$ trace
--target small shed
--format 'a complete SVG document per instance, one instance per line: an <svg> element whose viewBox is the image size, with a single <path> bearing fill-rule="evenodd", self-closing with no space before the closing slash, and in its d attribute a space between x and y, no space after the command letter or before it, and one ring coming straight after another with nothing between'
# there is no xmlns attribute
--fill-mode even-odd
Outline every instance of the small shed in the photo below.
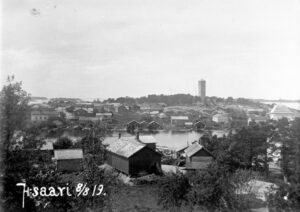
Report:
<svg viewBox="0 0 300 212"><path fill-rule="evenodd" d="M123 138L118 138L115 142L111 143L107 148L108 151L107 156L107 163L118 170L128 175L134 176L138 175L142 173L159 173L161 170L161 154L157 152L153 149L148 147L147 145L140 142L134 137L121 137Z"/></svg>
<svg viewBox="0 0 300 212"><path fill-rule="evenodd" d="M205 126L204 122L200 121L198 121L194 123L194 126L195 130L199 131L204 129L205 127Z"/></svg>
<svg viewBox="0 0 300 212"><path fill-rule="evenodd" d="M83 159L83 153L82 149L57 149L59 150L54 150L54 158L56 161L57 167L57 171L78 171L82 170L83 164L82 165Z"/></svg>
<svg viewBox="0 0 300 212"><path fill-rule="evenodd" d="M195 142L190 146L184 150L184 151L186 155L186 169L198 170L199 169L206 169L209 164L213 159L214 157L210 152L197 142Z"/></svg>
<svg viewBox="0 0 300 212"><path fill-rule="evenodd" d="M160 124L154 121L150 121L152 122L148 123L147 127L149 130L150 131L155 131L159 129L160 128Z"/></svg>
<svg viewBox="0 0 300 212"><path fill-rule="evenodd" d="M141 121L139 124L139 129L141 130L145 130L147 127L148 123L145 121Z"/></svg>
<svg viewBox="0 0 300 212"><path fill-rule="evenodd" d="M133 131L138 130L140 126L139 122L138 122L134 120L133 120L127 123L127 131L131 132L135 132Z"/></svg>

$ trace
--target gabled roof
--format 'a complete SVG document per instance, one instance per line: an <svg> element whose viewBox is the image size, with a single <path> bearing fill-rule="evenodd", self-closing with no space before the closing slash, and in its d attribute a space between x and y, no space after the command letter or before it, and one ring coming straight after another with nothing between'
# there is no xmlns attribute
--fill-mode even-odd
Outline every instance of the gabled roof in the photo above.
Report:
<svg viewBox="0 0 300 212"><path fill-rule="evenodd" d="M133 137L120 137L122 138L118 139L110 144L107 148L107 150L111 152L124 157L127 158L131 157L134 154L145 147L146 145L139 142Z"/></svg>
<svg viewBox="0 0 300 212"><path fill-rule="evenodd" d="M199 143L195 142L186 149L184 151L188 157L191 157L192 156L202 149L203 149L211 155L212 154L201 145Z"/></svg>
<svg viewBox="0 0 300 212"><path fill-rule="evenodd" d="M180 152L185 150L190 146L187 145L185 146L183 146L177 149L176 148L176 152Z"/></svg>
<svg viewBox="0 0 300 212"><path fill-rule="evenodd" d="M280 104L278 104L274 106L271 111L270 114L292 114L292 112L287 106Z"/></svg>
<svg viewBox="0 0 300 212"><path fill-rule="evenodd" d="M134 120L131 121L126 124L128 125L134 123L138 124L140 123Z"/></svg>
<svg viewBox="0 0 300 212"><path fill-rule="evenodd" d="M152 124L154 124L161 125L155 121L152 121L148 123L148 126Z"/></svg>
<svg viewBox="0 0 300 212"><path fill-rule="evenodd" d="M46 110L33 110L35 111L31 111L31 115L40 115L53 116L57 116L60 114L56 111Z"/></svg>
<svg viewBox="0 0 300 212"><path fill-rule="evenodd" d="M54 150L54 158L58 160L77 159L82 159L83 157L83 153L82 149L60 149L58 150Z"/></svg>

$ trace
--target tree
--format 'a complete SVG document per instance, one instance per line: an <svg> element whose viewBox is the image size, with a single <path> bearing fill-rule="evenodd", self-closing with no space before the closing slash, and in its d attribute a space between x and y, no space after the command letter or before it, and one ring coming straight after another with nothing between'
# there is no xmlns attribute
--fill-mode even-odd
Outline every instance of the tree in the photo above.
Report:
<svg viewBox="0 0 300 212"><path fill-rule="evenodd" d="M53 145L54 149L68 149L72 147L73 145L73 143L69 138L65 137L60 137Z"/></svg>
<svg viewBox="0 0 300 212"><path fill-rule="evenodd" d="M6 154L13 145L12 138L16 130L20 130L20 129L24 128L27 117L29 110L28 104L30 97L27 92L22 89L22 82L15 82L14 76L8 76L6 85L3 86L0 96L1 99L0 104L1 110L0 114L1 132L1 142L2 148L4 152L2 153Z"/></svg>
<svg viewBox="0 0 300 212"><path fill-rule="evenodd" d="M164 206L162 207L166 209L168 208L172 208L181 207L187 200L187 194L191 187L188 178L184 175L180 173L175 174L167 175L159 182L159 186L160 190L158 194L158 204Z"/></svg>

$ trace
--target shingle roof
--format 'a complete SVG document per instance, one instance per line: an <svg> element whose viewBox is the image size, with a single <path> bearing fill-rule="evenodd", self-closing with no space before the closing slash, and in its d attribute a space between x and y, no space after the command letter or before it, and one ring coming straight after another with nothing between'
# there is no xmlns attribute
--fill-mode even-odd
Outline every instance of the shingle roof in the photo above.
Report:
<svg viewBox="0 0 300 212"><path fill-rule="evenodd" d="M139 142L134 138L136 137L120 137L122 138L118 139L110 144L107 148L107 150L118 155L128 158L146 146L146 145Z"/></svg>
<svg viewBox="0 0 300 212"><path fill-rule="evenodd" d="M203 146L196 142L196 143L193 144L186 149L184 151L188 157L190 157L194 155L196 153L203 148Z"/></svg>
<svg viewBox="0 0 300 212"><path fill-rule="evenodd" d="M281 104L276 104L278 105L275 105L272 109L270 113L273 114L284 114L282 113L287 114L292 114L291 110L286 106Z"/></svg>
<svg viewBox="0 0 300 212"><path fill-rule="evenodd" d="M148 126L154 124L155 124L159 125L160 124L155 121L152 121L148 123Z"/></svg>
<svg viewBox="0 0 300 212"><path fill-rule="evenodd" d="M58 150L54 150L54 155L55 159L59 160L74 159L82 159L83 157L83 153L82 149L62 149Z"/></svg>

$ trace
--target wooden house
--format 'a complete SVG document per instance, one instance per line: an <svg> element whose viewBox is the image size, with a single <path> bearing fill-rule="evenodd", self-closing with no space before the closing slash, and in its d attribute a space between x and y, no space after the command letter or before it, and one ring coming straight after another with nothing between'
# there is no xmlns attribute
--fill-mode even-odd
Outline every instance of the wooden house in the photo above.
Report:
<svg viewBox="0 0 300 212"><path fill-rule="evenodd" d="M148 125L149 124L145 121L141 121L139 124L139 129L142 131L146 129Z"/></svg>
<svg viewBox="0 0 300 212"><path fill-rule="evenodd" d="M54 150L54 158L56 161L57 171L78 171L82 170L83 166L82 161L83 163L83 153L82 149L57 149L59 150Z"/></svg>
<svg viewBox="0 0 300 212"><path fill-rule="evenodd" d="M189 122L189 120L188 116L171 116L171 125L174 126L179 127L183 127L185 126L185 122Z"/></svg>
<svg viewBox="0 0 300 212"><path fill-rule="evenodd" d="M78 117L81 116L85 116L83 117L89 116L89 111L85 108L75 108L73 114L74 112L74 116Z"/></svg>
<svg viewBox="0 0 300 212"><path fill-rule="evenodd" d="M107 148L108 151L107 156L107 163L116 169L128 175L133 176L141 175L142 173L146 174L151 173L159 173L161 170L161 154L157 152L153 149L149 147L145 144L137 140L136 137L120 137L122 138L117 138L114 142L110 142L110 144Z"/></svg>
<svg viewBox="0 0 300 212"><path fill-rule="evenodd" d="M58 112L53 110L44 109L42 110L35 110L31 111L31 116L30 118L32 122L37 123L49 120L49 118L53 118L58 117L60 116Z"/></svg>
<svg viewBox="0 0 300 212"><path fill-rule="evenodd" d="M194 123L194 129L198 131L200 131L204 129L205 127L205 123L202 121L198 121Z"/></svg>
<svg viewBox="0 0 300 212"><path fill-rule="evenodd" d="M206 169L209 164L214 158L214 156L207 150L201 145L197 142L194 143L184 150L186 157L186 169L194 170L205 169Z"/></svg>
<svg viewBox="0 0 300 212"><path fill-rule="evenodd" d="M131 120L133 121L128 122L126 127L127 129L127 131L132 133L139 129L140 126L139 122L138 122L134 120Z"/></svg>
<svg viewBox="0 0 300 212"><path fill-rule="evenodd" d="M149 130L150 131L155 131L159 129L161 127L160 124L154 121L152 121L148 123L147 127Z"/></svg>

